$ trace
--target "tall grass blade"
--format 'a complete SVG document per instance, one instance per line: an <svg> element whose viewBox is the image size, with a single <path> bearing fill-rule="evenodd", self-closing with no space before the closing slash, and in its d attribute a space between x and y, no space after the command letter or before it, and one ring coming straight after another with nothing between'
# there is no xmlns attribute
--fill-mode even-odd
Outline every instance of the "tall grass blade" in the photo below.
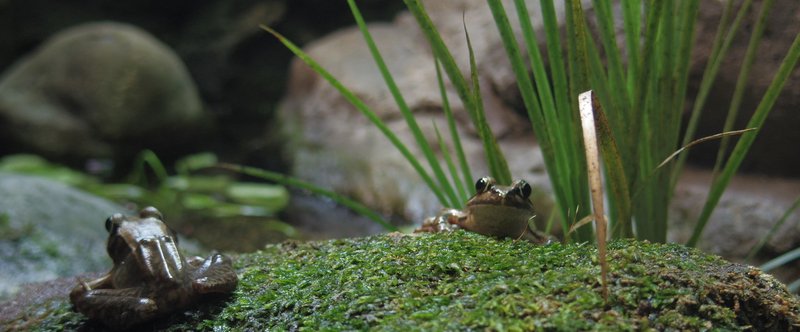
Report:
<svg viewBox="0 0 800 332"><path fill-rule="evenodd" d="M450 200L448 206L456 207L460 205L454 189L441 167L434 153L421 130L405 100L399 90L372 37L360 12L355 4L354 0L348 0L348 4L359 28L378 68L387 86L395 100L418 146L425 156L441 188Z"/></svg>
<svg viewBox="0 0 800 332"><path fill-rule="evenodd" d="M453 179L457 186L459 190L460 196L460 202L466 202L468 198L466 197L466 193L464 187L458 179L458 171L446 145L437 126L434 121L433 125L439 147L443 155L443 158ZM461 205L453 206L456 208L463 208L463 204L459 204Z"/></svg>
<svg viewBox="0 0 800 332"><path fill-rule="evenodd" d="M601 0L593 0L594 8L600 32L600 39L604 48L606 57L606 66L608 69L608 83L602 85L607 86L611 87L608 100L605 104L608 108L616 110L610 114L612 122L619 128L623 129L631 118L630 113L630 106L627 89L622 88L626 86L624 70L615 34L614 16L611 6L613 2ZM598 55L596 60L601 60ZM601 85L594 85L597 87Z"/></svg>
<svg viewBox="0 0 800 332"><path fill-rule="evenodd" d="M695 135L699 120L706 101L717 75L722 62L752 2L752 0L745 0L742 4L730 28L726 31L724 29L732 9L732 1L728 1L722 15L715 39L712 45L711 55L708 60L700 84L700 86L691 111L690 116L681 145L687 145ZM678 160L671 176L671 192L675 186L688 154L682 154Z"/></svg>
<svg viewBox="0 0 800 332"><path fill-rule="evenodd" d="M795 248L797 249L792 250L781 255L767 262L760 266L761 270L764 272L768 272L778 267L785 265L790 262L796 259L800 258L800 248Z"/></svg>
<svg viewBox="0 0 800 332"><path fill-rule="evenodd" d="M739 112L747 83L749 82L749 75L758 50L757 46L763 36L767 15L771 8L773 1L769 0L763 3L761 9L758 20L751 34L742 64L726 118L723 127L723 131L728 131L732 129ZM723 138L720 142L719 148L712 174L717 174L727 154L729 143L729 138Z"/></svg>
<svg viewBox="0 0 800 332"><path fill-rule="evenodd" d="M567 51L569 79L569 91L571 110L569 118L572 124L570 135L578 140L573 142L572 148L564 152L568 162L573 164L564 166L570 168L566 178L579 177L569 181L570 188L569 197L572 206L576 206L574 219L579 220L590 214L590 203L588 178L582 175L587 173L585 156L582 152L583 148L581 138L581 134L577 131L580 125L577 119L579 112L577 96L584 91L591 90L592 74L602 74L590 71L590 65L593 61L590 52L594 49L593 44L588 36L589 32L586 24L584 11L580 0L564 1L566 13L567 39L568 43ZM590 229L578 230L578 239L582 241L592 241L592 233ZM565 117L562 121L567 121Z"/></svg>
<svg viewBox="0 0 800 332"><path fill-rule="evenodd" d="M797 293L800 288L800 279L797 279L787 285L787 288L790 293Z"/></svg>
<svg viewBox="0 0 800 332"><path fill-rule="evenodd" d="M314 194L324 196L329 198L335 202L344 206L373 221L390 231L397 231L397 228L371 209L353 200L326 189L317 186L311 183L304 181L278 173L252 167L223 163L216 165L219 168L278 183L285 186L289 186L308 191Z"/></svg>
<svg viewBox="0 0 800 332"><path fill-rule="evenodd" d="M678 9L681 13L676 13L676 17L683 18L683 20L677 22L679 34L676 37L677 51L675 55L676 62L673 75L674 85L674 90L671 95L672 99L675 103L672 107L671 117L668 119L668 123L675 124L675 129L671 134L669 140L670 144L677 144L679 138L681 118L685 107L685 102L687 90L687 85L689 81L689 71L695 37L695 23L697 20L699 9L699 1L683 1Z"/></svg>
<svg viewBox="0 0 800 332"><path fill-rule="evenodd" d="M472 189L468 192L468 188L472 188L472 174L464 152L453 114L450 105L441 71L441 66L437 58L435 61L435 65L437 77L437 81L442 101L443 110L448 126L456 156L457 156L461 170L461 174L463 182L458 180L458 173L450 173L460 196L459 202L465 202L471 194Z"/></svg>
<svg viewBox="0 0 800 332"><path fill-rule="evenodd" d="M554 191L564 229L569 229L567 211L573 206L588 206L588 185L585 178L578 176L585 164L582 157L574 152L580 145L574 128L576 115L570 115L571 103L566 100L568 95L566 81L562 78L557 82L562 91L553 92L549 81L544 73L544 69L525 4L520 1L514 2L522 25L523 33L531 58L531 64L536 82L536 89L527 69L506 13L501 2L496 0L489 0L488 3L516 78L518 86L532 126L539 142ZM583 241L591 239L591 229L578 231L578 238ZM554 105L559 105L554 96L563 97L562 105L566 105L566 109L556 110ZM552 11L552 3L543 3L543 9ZM548 37L548 42L553 42L559 39L557 35ZM558 31L551 27L551 31ZM554 25L554 21L549 22ZM563 68L560 73L564 73Z"/></svg>
<svg viewBox="0 0 800 332"><path fill-rule="evenodd" d="M470 83L464 77L457 65L451 53L442 39L441 36L419 0L404 0L409 11L415 18L422 31L426 37L436 57L441 63L444 70L447 74L457 93L462 103L472 119L475 124L475 109L474 100L471 95Z"/></svg>
<svg viewBox="0 0 800 332"><path fill-rule="evenodd" d="M799 196L790 207L785 212L771 228L766 235L762 237L759 241L751 250L745 258L745 261L750 261L763 247L772 237L777 231L785 222L800 205L800 196Z"/></svg>
<svg viewBox="0 0 800 332"><path fill-rule="evenodd" d="M569 97L569 85L567 79L566 66L564 62L564 58L561 53L562 45L559 35L560 28L556 19L556 15L553 0L540 0L546 40L546 48L550 71L550 77L552 84L552 90L555 98L556 110L562 114L566 113L569 118L573 113L571 107L572 103ZM516 0L521 22L523 19L522 14L527 15L527 9L524 1ZM526 38L526 43L530 43L536 39ZM574 137L573 140L577 141L581 138ZM525 20L531 20L528 16Z"/></svg>
<svg viewBox="0 0 800 332"><path fill-rule="evenodd" d="M552 156L556 165L556 176L570 172L569 164L582 164L583 157L580 151L580 138L577 134L575 116L571 110L566 82L558 82L565 79L563 61L559 53L560 46L555 46L552 50L548 49L550 60L561 65L554 64L550 67L553 72L553 82L551 87L551 81L546 72L543 59L540 53L536 36L528 11L527 6L523 0L515 0L515 5L530 63L530 67L533 73L533 80L536 90L529 91L535 95L529 98L533 105L539 105L539 109L533 109L534 114L542 114L538 116L528 115L531 121L543 121L539 126L543 125L547 132L536 131L537 135L543 148L554 151L545 156ZM552 7L552 1L542 1L544 19L547 23L555 25L555 13ZM546 33L554 35L547 35L548 47L552 44L557 44L558 39L558 29L551 27L546 27ZM512 45L507 50L512 52L517 48L515 39L504 37L504 43ZM499 2L495 10L500 19L505 19L505 12ZM497 28L509 32L510 25L504 23ZM560 185L568 184L559 178ZM567 165L559 164L566 161ZM557 101L563 97L564 101Z"/></svg>
<svg viewBox="0 0 800 332"><path fill-rule="evenodd" d="M469 53L470 67L472 86L472 96L474 101L476 126L483 143L485 153L489 166L490 172L495 179L500 183L505 184L511 184L512 178L505 158L500 149L495 137L490 128L487 122L483 105L479 81L477 66L470 38L464 21L464 29Z"/></svg>
<svg viewBox="0 0 800 332"><path fill-rule="evenodd" d="M541 108L543 112L550 112L550 116L554 117L557 110L555 100L549 82L549 78L546 72L543 60L538 47L538 42L528 12L527 7L524 0L515 0L515 4L527 51L530 62L530 67L533 73L534 80L536 87L536 95L541 103ZM562 136L556 133L556 137Z"/></svg>
<svg viewBox="0 0 800 332"><path fill-rule="evenodd" d="M632 64L638 66L639 82L635 87L634 92L634 97L633 112L640 112L639 118L645 121L631 121L628 131L628 135L630 135L637 144L623 144L627 149L621 152L633 161L641 161L646 159L639 157L639 154L647 155L650 142L649 136L641 133L641 126L647 123L648 101L648 97L652 96L653 78L657 74L655 71L656 67L656 44L658 40L658 25L662 16L661 13L666 5L666 1L659 1L651 3L647 11L647 17L644 44L640 56L640 63ZM650 221L645 218L637 218L637 228L644 229L649 228L645 223ZM637 172L630 175L639 174ZM639 151L640 148L645 151Z"/></svg>
<svg viewBox="0 0 800 332"><path fill-rule="evenodd" d="M414 16L421 29L427 38L436 57L441 63L444 70L447 74L457 93L469 115L473 123L479 131L487 132L488 126L481 130L478 117L483 116L478 113L482 107L480 98L475 97L480 95L473 88L473 82L465 79L457 65L452 55L442 39L436 28L419 0L404 0L410 13ZM487 160L492 171L499 182L506 182L510 183L510 173L507 169L504 157L500 155L501 151L497 146L495 138L482 135L482 139L484 142L484 147L488 156Z"/></svg>
<svg viewBox="0 0 800 332"><path fill-rule="evenodd" d="M623 18L623 28L625 35L626 52L628 63L628 68L626 77L627 81L626 87L629 99L628 104L632 105L635 94L635 87L640 83L638 70L641 34L641 4L640 0L628 0L626 1L621 1ZM627 115L632 117L632 113ZM636 112L634 109L631 113Z"/></svg>
<svg viewBox="0 0 800 332"><path fill-rule="evenodd" d="M687 245L692 246L696 245L708 220L735 172L737 171L746 154L756 137L773 106L779 94L783 88L789 76L795 67L800 56L800 32L796 37L765 94L747 125L748 128L759 128L753 131L743 134L735 146L731 155L720 175L711 186L707 200Z"/></svg>
<svg viewBox="0 0 800 332"><path fill-rule="evenodd" d="M314 60L293 43L273 29L262 25L261 28L273 35L300 59L312 68L317 73L332 85L337 90L381 131L409 162L432 191L442 205L447 206L451 204L446 197L442 190L436 184L425 169L421 165L414 155L410 151L377 115L360 99L344 86Z"/></svg>

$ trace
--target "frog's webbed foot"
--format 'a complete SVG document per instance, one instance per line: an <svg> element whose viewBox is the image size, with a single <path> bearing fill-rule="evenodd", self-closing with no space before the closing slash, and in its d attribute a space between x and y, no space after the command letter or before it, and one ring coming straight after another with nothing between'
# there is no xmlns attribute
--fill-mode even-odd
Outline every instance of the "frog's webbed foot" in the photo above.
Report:
<svg viewBox="0 0 800 332"><path fill-rule="evenodd" d="M85 292L74 297L75 294L71 294L73 305L77 311L92 319L100 320L107 326L120 329L124 329L131 326L154 318L158 313L158 306L154 300L146 297L140 297L140 288L110 289L85 289L87 283L83 283L75 288L84 287Z"/></svg>
<svg viewBox="0 0 800 332"><path fill-rule="evenodd" d="M81 277L76 277L78 285L74 287L70 292L70 300L74 303L88 292L94 289L110 288L111 284L111 279L109 275L104 276L87 282L80 278Z"/></svg>
<svg viewBox="0 0 800 332"><path fill-rule="evenodd" d="M461 221L465 216L463 211L455 209L443 209L437 216L426 218L420 227L414 230L415 233L426 232L434 233L452 231L458 229Z"/></svg>
<svg viewBox="0 0 800 332"><path fill-rule="evenodd" d="M551 236L542 232L537 231L528 227L525 231L520 237L519 239L523 239L536 244L545 245L550 245L559 241L552 236Z"/></svg>
<svg viewBox="0 0 800 332"><path fill-rule="evenodd" d="M193 275L192 286L193 290L199 294L220 293L230 293L235 289L238 282L238 278L232 266L232 262L229 257L219 254L214 254L205 259L198 257L194 257L189 259L188 263L198 268Z"/></svg>

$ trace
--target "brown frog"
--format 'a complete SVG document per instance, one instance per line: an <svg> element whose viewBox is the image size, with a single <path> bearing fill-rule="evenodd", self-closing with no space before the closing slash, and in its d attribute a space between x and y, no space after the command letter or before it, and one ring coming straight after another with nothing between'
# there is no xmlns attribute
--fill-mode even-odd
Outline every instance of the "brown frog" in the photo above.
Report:
<svg viewBox="0 0 800 332"><path fill-rule="evenodd" d="M184 258L179 251L175 232L166 225L160 212L155 207L147 207L140 211L138 217L128 217L115 213L104 222L109 234L107 250L114 264L109 273L95 280L82 282L71 290L70 298L75 310L90 318L99 320L109 327L126 328L174 311L192 304L206 294L223 294L232 292L239 281L229 258L217 253L205 259L198 257Z"/></svg>
<svg viewBox="0 0 800 332"><path fill-rule="evenodd" d="M510 186L498 186L492 177L485 177L478 180L475 186L476 194L468 200L464 210L452 209L444 209L438 216L426 219L418 232L433 232L448 231L460 228L484 235L497 237L522 238L538 244L548 244L554 241L552 237L532 229L529 224L535 215L532 204L529 199L532 191L530 185L523 180L517 180Z"/></svg>

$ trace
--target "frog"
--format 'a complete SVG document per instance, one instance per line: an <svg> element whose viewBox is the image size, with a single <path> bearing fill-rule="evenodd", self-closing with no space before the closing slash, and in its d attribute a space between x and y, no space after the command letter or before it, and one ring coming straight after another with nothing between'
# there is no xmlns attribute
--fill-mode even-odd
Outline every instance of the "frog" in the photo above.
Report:
<svg viewBox="0 0 800 332"><path fill-rule="evenodd" d="M530 223L536 215L530 197L532 190L530 184L523 180L516 180L509 186L498 185L493 177L484 177L477 180L475 187L476 194L467 201L464 209L444 209L436 216L425 219L422 225L416 232L441 232L462 229L491 237L523 239L533 243L545 245L556 242L555 238L531 228Z"/></svg>
<svg viewBox="0 0 800 332"><path fill-rule="evenodd" d="M189 306L206 297L221 296L232 293L237 286L238 278L229 257L216 253L206 258L196 257L183 257L178 248L178 238L175 231L167 226L160 211L153 207L146 207L135 216L126 216L117 212L105 220L105 227L108 232L107 251L114 264L107 274L90 281L78 280L78 284L70 291L70 299L75 311L115 329L126 329Z"/></svg>

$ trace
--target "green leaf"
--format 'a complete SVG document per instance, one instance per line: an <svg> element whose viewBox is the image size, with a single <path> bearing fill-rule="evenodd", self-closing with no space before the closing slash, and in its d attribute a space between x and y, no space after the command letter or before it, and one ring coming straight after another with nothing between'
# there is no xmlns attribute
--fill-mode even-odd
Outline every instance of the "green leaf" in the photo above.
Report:
<svg viewBox="0 0 800 332"><path fill-rule="evenodd" d="M130 182L144 186L148 185L146 167L148 167L152 171L156 178L156 184L162 184L168 179L168 173L163 164L154 152L150 150L143 150L139 154L135 163L134 169L130 176Z"/></svg>
<svg viewBox="0 0 800 332"><path fill-rule="evenodd" d="M351 209L357 213L373 221L391 231L395 231L398 229L386 220L376 212L361 204L353 200L326 189L304 181L278 173L256 168L231 164L221 163L216 167L223 169L244 174L258 178L279 183L286 186L290 186L311 192L311 193L327 197L335 202Z"/></svg>
<svg viewBox="0 0 800 332"><path fill-rule="evenodd" d="M241 204L250 205L263 206L273 211L277 211L281 210L287 206L289 201L289 193L283 186L258 183L237 182L230 185L227 189L226 196L233 201Z"/></svg>
<svg viewBox="0 0 800 332"><path fill-rule="evenodd" d="M218 159L215 153L208 152L200 153L186 156L178 160L175 164L175 168L179 174L188 175L190 172L213 166L218 163Z"/></svg>

